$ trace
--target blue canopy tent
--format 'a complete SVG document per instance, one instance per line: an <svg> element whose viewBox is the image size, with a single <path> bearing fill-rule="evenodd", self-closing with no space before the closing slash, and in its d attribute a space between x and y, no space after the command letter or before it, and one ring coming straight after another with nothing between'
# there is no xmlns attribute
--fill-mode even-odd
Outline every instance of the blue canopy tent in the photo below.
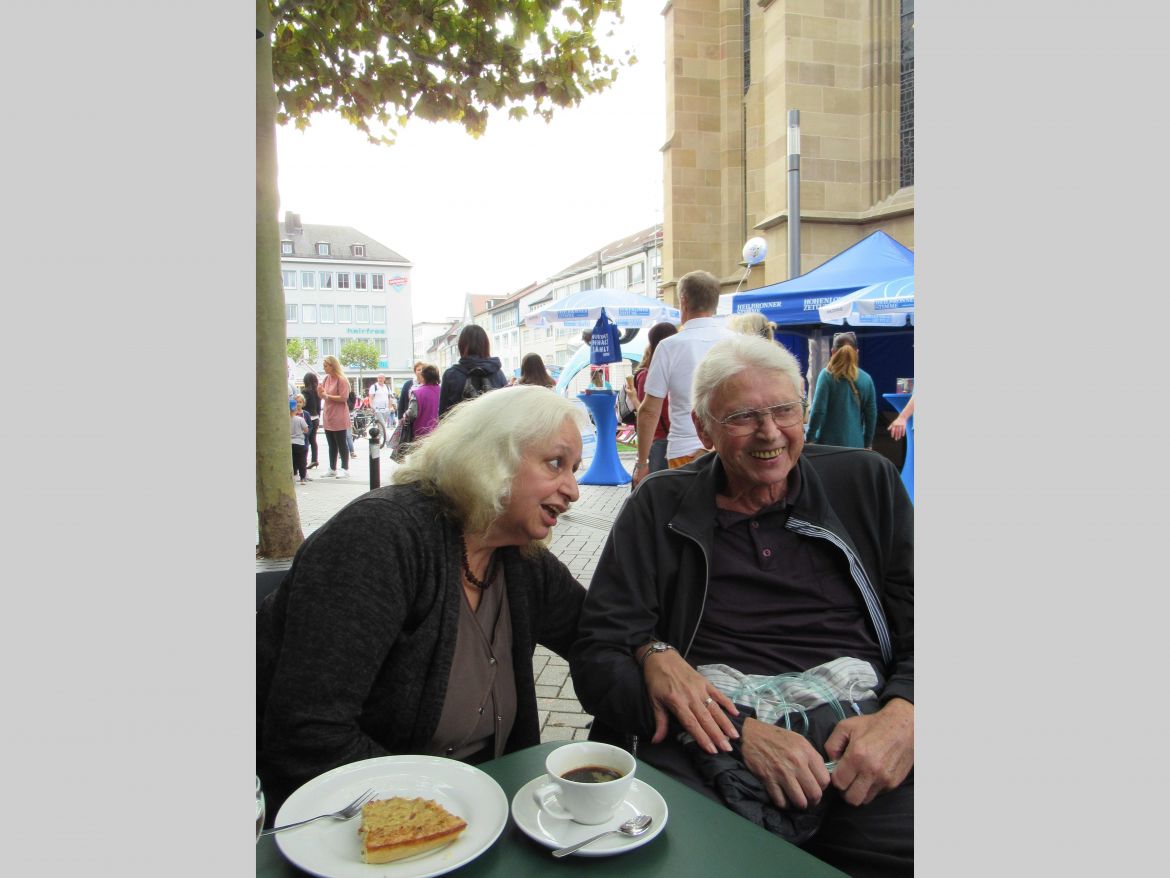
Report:
<svg viewBox="0 0 1170 878"><path fill-rule="evenodd" d="M777 339L796 355L804 372L808 369L807 339L818 339L839 330L821 321L819 309L860 289L913 274L915 254L880 229L810 271L795 278L733 296L732 313L759 311L777 325ZM890 325L902 322L883 315L855 318L858 324L847 327L857 334L862 366L872 377L879 394L896 390L896 378L913 376L913 326Z"/></svg>

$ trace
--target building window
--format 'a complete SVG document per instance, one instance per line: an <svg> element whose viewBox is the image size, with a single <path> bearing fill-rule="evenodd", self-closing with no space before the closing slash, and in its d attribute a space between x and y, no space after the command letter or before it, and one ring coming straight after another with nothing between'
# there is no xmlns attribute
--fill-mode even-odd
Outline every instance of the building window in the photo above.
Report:
<svg viewBox="0 0 1170 878"><path fill-rule="evenodd" d="M315 272L311 271L301 271L301 289L315 289Z"/></svg>
<svg viewBox="0 0 1170 878"><path fill-rule="evenodd" d="M330 324L334 322L334 306L323 304L319 306L319 322L325 324Z"/></svg>
<svg viewBox="0 0 1170 878"><path fill-rule="evenodd" d="M385 357L387 350L386 338L375 338L373 341L379 357Z"/></svg>
<svg viewBox="0 0 1170 878"><path fill-rule="evenodd" d="M318 256L330 256L330 244L326 242L317 242L316 247L316 252Z"/></svg>
<svg viewBox="0 0 1170 878"><path fill-rule="evenodd" d="M311 304L306 304L301 306L301 322L306 323L316 323L316 306Z"/></svg>
<svg viewBox="0 0 1170 878"><path fill-rule="evenodd" d="M380 291L384 290L384 275L380 273L375 273L370 275L371 281L371 288L376 291Z"/></svg>
<svg viewBox="0 0 1170 878"><path fill-rule="evenodd" d="M365 257L365 248L364 244L351 244L351 255L355 257Z"/></svg>
<svg viewBox="0 0 1170 878"><path fill-rule="evenodd" d="M367 290L367 275L364 273L354 273L354 288L358 290Z"/></svg>
<svg viewBox="0 0 1170 878"><path fill-rule="evenodd" d="M386 324L386 306L372 306L371 311L372 319L372 323L377 324Z"/></svg>
<svg viewBox="0 0 1170 878"><path fill-rule="evenodd" d="M348 272L336 272L337 288L340 289L350 289L350 276Z"/></svg>
<svg viewBox="0 0 1170 878"><path fill-rule="evenodd" d="M593 290L594 278L590 277L591 278L586 278L580 281L579 287L579 291L584 291Z"/></svg>
<svg viewBox="0 0 1170 878"><path fill-rule="evenodd" d="M914 70L914 0L901 0L900 101L900 117L899 132L900 154L899 166L900 174L900 185L905 188L914 184L914 125L913 114Z"/></svg>
<svg viewBox="0 0 1170 878"><path fill-rule="evenodd" d="M320 352L323 357L325 356L336 355L334 339L332 338L321 338Z"/></svg>
<svg viewBox="0 0 1170 878"><path fill-rule="evenodd" d="M281 255L293 255L294 251L293 241L289 240L281 240Z"/></svg>
<svg viewBox="0 0 1170 878"><path fill-rule="evenodd" d="M347 324L352 322L352 309L350 305L337 305L337 322Z"/></svg>
<svg viewBox="0 0 1170 878"><path fill-rule="evenodd" d="M282 270L282 283L284 289L296 289L296 272L289 270Z"/></svg>
<svg viewBox="0 0 1170 878"><path fill-rule="evenodd" d="M333 276L332 272L324 271L320 271L318 275L321 290L333 289Z"/></svg>
<svg viewBox="0 0 1170 878"><path fill-rule="evenodd" d="M295 304L286 304L286 322L297 322L297 312L298 306Z"/></svg>
<svg viewBox="0 0 1170 878"><path fill-rule="evenodd" d="M359 324L369 324L369 305L354 305L355 318L355 322Z"/></svg>

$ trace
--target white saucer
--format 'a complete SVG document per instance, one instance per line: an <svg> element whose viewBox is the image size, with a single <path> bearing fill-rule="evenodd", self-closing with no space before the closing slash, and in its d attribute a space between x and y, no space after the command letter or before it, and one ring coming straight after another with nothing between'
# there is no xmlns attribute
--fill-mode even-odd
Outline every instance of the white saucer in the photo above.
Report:
<svg viewBox="0 0 1170 878"><path fill-rule="evenodd" d="M623 822L639 814L648 814L654 819L645 835L633 837L614 834L589 845L570 856L599 857L617 855L651 842L665 828L668 817L668 808L662 796L648 784L635 777L624 799L609 822L590 826L555 817L540 809L533 799L533 792L549 779L543 774L524 785L515 795L511 804L511 813L518 827L533 840L551 849L564 847L611 829L615 829Z"/></svg>

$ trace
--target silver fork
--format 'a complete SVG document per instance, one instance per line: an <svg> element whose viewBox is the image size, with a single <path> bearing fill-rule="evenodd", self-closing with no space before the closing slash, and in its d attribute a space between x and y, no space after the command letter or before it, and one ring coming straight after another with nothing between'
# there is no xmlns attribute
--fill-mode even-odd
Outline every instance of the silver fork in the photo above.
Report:
<svg viewBox="0 0 1170 878"><path fill-rule="evenodd" d="M355 816L361 809L364 804L375 795L374 789L368 789L359 796L352 802L340 810L282 826L266 829L261 833L261 837L309 823L327 817L336 819L347 820Z"/></svg>

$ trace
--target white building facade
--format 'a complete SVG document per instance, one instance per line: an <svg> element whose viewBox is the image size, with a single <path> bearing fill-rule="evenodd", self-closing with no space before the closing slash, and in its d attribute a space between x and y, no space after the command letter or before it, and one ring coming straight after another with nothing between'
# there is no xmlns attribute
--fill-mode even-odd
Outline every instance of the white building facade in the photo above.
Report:
<svg viewBox="0 0 1170 878"><path fill-rule="evenodd" d="M526 316L576 292L604 287L659 298L658 285L661 269L662 226L656 225L609 244L553 275L524 296L520 301L519 320L522 325ZM539 352L547 366L563 366L582 343L581 330L556 327L531 328L522 326L520 337L521 356L529 352Z"/></svg>
<svg viewBox="0 0 1170 878"><path fill-rule="evenodd" d="M344 343L353 340L370 341L380 353L377 372L398 381L411 375L414 351L410 272L413 263L396 252L352 227L302 224L298 215L288 212L280 225L281 267L286 309L286 337L315 342L320 359L328 355L338 356Z"/></svg>
<svg viewBox="0 0 1170 878"><path fill-rule="evenodd" d="M437 364L441 371L458 360L456 341L462 327L474 323L483 327L489 336L492 355L500 358L502 370L509 377L515 375L525 355L537 352L549 368L565 365L582 343L581 330L553 327L531 328L524 326L524 319L529 314L578 291L606 287L661 299L658 288L661 272L662 226L656 225L606 245L544 280L507 295L466 295L462 319L447 332L436 335L420 358ZM611 378L621 380L628 367L614 363L610 369Z"/></svg>
<svg viewBox="0 0 1170 878"><path fill-rule="evenodd" d="M439 321L424 321L413 324L413 359L438 365L433 359L428 357L435 339L448 331L457 321L453 319Z"/></svg>

